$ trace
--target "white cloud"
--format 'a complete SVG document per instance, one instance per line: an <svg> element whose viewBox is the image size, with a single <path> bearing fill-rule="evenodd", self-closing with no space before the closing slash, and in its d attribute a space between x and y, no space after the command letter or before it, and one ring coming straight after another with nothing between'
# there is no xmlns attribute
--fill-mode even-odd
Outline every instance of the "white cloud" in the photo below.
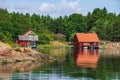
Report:
<svg viewBox="0 0 120 80"><path fill-rule="evenodd" d="M64 0L60 0L60 2L56 4L46 3L42 3L39 8L38 10L39 10L41 15L41 12L44 16L44 14L47 15L45 14L54 15L59 15L56 17L60 16L69 15L73 13L81 13L82 11L81 12L82 8L81 9L79 3L80 5L80 1L78 0L70 1Z"/></svg>
<svg viewBox="0 0 120 80"><path fill-rule="evenodd" d="M46 10L50 11L48 10L53 9L55 8L55 5L50 3L42 3L39 8L40 11L48 11Z"/></svg>
<svg viewBox="0 0 120 80"><path fill-rule="evenodd" d="M62 6L66 8L68 7L72 9L76 9L74 8L78 7L79 3L79 1L69 2L65 1L67 0L62 0L61 3Z"/></svg>
<svg viewBox="0 0 120 80"><path fill-rule="evenodd" d="M63 6L61 7L65 10L66 10L71 13L80 13L81 9L79 5L79 1L77 0L70 2L69 2L65 0L61 0L60 6L61 5Z"/></svg>

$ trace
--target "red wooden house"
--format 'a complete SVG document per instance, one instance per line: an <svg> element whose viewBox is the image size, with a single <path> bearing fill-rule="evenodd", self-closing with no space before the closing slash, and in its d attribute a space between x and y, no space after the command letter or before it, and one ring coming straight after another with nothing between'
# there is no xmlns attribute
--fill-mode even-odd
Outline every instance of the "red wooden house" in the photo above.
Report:
<svg viewBox="0 0 120 80"><path fill-rule="evenodd" d="M92 48L98 48L99 44L98 46L99 40L99 39L96 33L76 33L74 38L74 42L72 43L74 43L74 47L85 48L83 47Z"/></svg>
<svg viewBox="0 0 120 80"><path fill-rule="evenodd" d="M38 37L39 36L35 35L36 34L32 31L31 30L27 31L25 34L21 35L18 35L18 40L17 38L16 43L22 46L31 46L33 49L33 47L37 47Z"/></svg>

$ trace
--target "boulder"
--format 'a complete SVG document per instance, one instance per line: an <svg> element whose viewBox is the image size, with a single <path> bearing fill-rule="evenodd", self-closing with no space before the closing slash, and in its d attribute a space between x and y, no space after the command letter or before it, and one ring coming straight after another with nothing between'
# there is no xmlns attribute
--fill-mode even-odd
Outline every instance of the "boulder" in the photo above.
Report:
<svg viewBox="0 0 120 80"><path fill-rule="evenodd" d="M52 58L47 54L43 54L39 52L24 48L20 48L20 51L16 51L11 47L8 45L1 42L0 43L0 63L9 62L19 62L30 61L34 62L33 61L37 62L41 62L41 63L54 59Z"/></svg>

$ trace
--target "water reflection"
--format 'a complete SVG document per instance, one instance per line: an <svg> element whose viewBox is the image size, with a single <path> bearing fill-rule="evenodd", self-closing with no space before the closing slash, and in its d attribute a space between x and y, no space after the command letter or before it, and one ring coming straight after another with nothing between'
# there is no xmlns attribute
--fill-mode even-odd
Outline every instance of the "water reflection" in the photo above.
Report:
<svg viewBox="0 0 120 80"><path fill-rule="evenodd" d="M61 65L62 65L66 58L67 52L68 54L69 49L64 47L60 47L62 48L56 48L50 49L50 51L49 55L55 58L58 64ZM68 57L68 56L67 55L67 57Z"/></svg>
<svg viewBox="0 0 120 80"><path fill-rule="evenodd" d="M70 49L63 48L59 49L51 49L49 53L56 58L56 61L52 63L47 63L43 65L37 66L40 63L29 63L31 62L23 63L11 64L5 65L1 65L0 68L1 73L0 74L0 80L120 80L120 51L115 49L115 50L104 49L104 50L102 49L98 51L97 49L90 50L84 49L85 50L75 49L73 52L73 49ZM74 51L74 55L73 53ZM26 72L27 71L29 72Z"/></svg>
<svg viewBox="0 0 120 80"><path fill-rule="evenodd" d="M114 57L119 57L120 55L120 49L118 48L115 48L111 49L101 49L100 52L101 53L100 56L105 57L113 58Z"/></svg>
<svg viewBox="0 0 120 80"><path fill-rule="evenodd" d="M26 62L21 62L15 63L5 64L1 64L0 67L0 80L13 80L14 76L12 77L10 77L14 74L12 73L18 73L22 72L20 73L24 72L28 72L32 69L38 66L40 66L40 64L35 62L31 62L30 61ZM18 78L17 76L16 78ZM24 73L24 75L25 75L25 74ZM20 77L20 79L21 79L21 78Z"/></svg>
<svg viewBox="0 0 120 80"><path fill-rule="evenodd" d="M91 49L93 50L87 49L74 49L74 56L75 62L77 66L77 67L90 68L96 68L99 57L98 53L98 49Z"/></svg>

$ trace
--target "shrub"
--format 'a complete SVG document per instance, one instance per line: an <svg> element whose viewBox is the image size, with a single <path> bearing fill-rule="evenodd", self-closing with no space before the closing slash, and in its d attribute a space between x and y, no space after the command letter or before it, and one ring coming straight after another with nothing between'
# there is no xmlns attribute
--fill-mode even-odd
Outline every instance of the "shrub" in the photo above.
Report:
<svg viewBox="0 0 120 80"><path fill-rule="evenodd" d="M40 34L39 36L39 40L40 44L49 44L51 40L52 42L53 40L50 34Z"/></svg>

